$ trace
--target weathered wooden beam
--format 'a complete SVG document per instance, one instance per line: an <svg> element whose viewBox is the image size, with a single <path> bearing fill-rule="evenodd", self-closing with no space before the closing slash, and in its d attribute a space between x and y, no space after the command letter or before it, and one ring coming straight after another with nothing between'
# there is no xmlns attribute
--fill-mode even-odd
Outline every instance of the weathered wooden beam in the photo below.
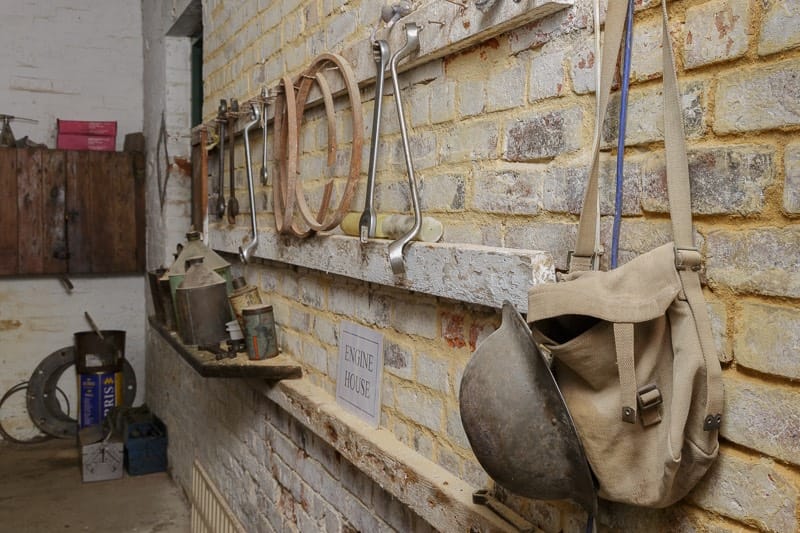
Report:
<svg viewBox="0 0 800 533"><path fill-rule="evenodd" d="M388 240L376 239L362 245L357 237L332 235L303 239L277 235L273 228L261 228L259 232L259 244L253 256L384 285L399 287L423 293L501 309L504 300L511 301L520 312L527 313L527 292L530 287L555 280L554 262L551 254L542 251L502 248L465 244L412 242L405 250L406 275L394 276L388 260ZM220 224L214 227L209 236L209 245L217 250L236 254L250 234L246 227L232 227Z"/></svg>
<svg viewBox="0 0 800 533"><path fill-rule="evenodd" d="M515 532L519 530L487 508L472 502L473 487L399 441L388 430L372 427L337 404L332 396L305 380L279 382L273 386L254 381L252 385L328 443L364 473L433 526L437 531L468 532Z"/></svg>
<svg viewBox="0 0 800 533"><path fill-rule="evenodd" d="M199 350L194 346L188 346L182 343L175 332L170 331L151 316L148 320L150 324L159 334L198 374L204 377L229 378L258 378L271 381L286 379L297 379L302 377L302 368L296 361L285 355L280 354L276 357L264 360L255 361L249 360L245 353L239 353L236 357L217 360L214 354Z"/></svg>

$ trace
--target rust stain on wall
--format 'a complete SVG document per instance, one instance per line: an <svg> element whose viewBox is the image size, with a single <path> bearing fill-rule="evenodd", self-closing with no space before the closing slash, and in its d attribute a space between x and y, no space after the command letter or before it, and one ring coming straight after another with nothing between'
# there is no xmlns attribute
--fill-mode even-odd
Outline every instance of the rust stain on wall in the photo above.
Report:
<svg viewBox="0 0 800 533"><path fill-rule="evenodd" d="M182 173L186 175L191 176L192 172L192 166L191 161L185 158L181 157L174 157L174 164L179 168Z"/></svg>
<svg viewBox="0 0 800 533"><path fill-rule="evenodd" d="M18 320L0 320L0 331L9 331L13 330L18 329L22 326L22 322Z"/></svg>

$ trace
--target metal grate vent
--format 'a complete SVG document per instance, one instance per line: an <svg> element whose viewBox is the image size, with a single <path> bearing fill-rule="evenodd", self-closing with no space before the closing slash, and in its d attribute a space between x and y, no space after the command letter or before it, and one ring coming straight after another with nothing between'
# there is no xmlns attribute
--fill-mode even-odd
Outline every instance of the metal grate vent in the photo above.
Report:
<svg viewBox="0 0 800 533"><path fill-rule="evenodd" d="M245 529L233 514L223 496L212 482L204 469L196 459L193 464L191 497L192 501L191 520L191 533L245 533Z"/></svg>

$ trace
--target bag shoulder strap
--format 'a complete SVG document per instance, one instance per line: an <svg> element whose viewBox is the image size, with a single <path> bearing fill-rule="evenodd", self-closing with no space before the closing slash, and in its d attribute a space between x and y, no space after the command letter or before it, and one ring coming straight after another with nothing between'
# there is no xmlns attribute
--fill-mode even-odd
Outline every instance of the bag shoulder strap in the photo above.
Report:
<svg viewBox="0 0 800 533"><path fill-rule="evenodd" d="M662 0L662 26L664 122L664 134L668 197L675 252L675 266L681 281L684 296L692 312L705 362L705 402L706 412L704 427L706 431L719 429L723 402L723 391L720 366L716 354L716 348L711 332L711 326L699 277L701 255L694 245L692 230L691 200L687 153L683 127L674 57L669 34L666 0ZM591 167L580 218L576 246L570 262L570 270L588 270L594 267L600 247L598 232L600 219L599 202L599 154L602 120L606 115L626 17L625 1L609 1L606 19L606 36L602 54L600 92L597 96L600 113L593 142ZM636 386L629 383L627 389Z"/></svg>
<svg viewBox="0 0 800 533"><path fill-rule="evenodd" d="M694 246L691 223L690 193L688 163L674 58L668 27L666 4L662 1L662 43L663 59L664 139L665 145L668 195L674 242L677 250L694 251ZM591 165L581 213L575 249L571 259L571 270L586 270L592 268L592 260L600 250L597 234L600 219L599 204L599 161L602 121L606 116L623 33L626 15L625 2L609 2L606 18L606 27L601 66L600 92L597 97L601 120L595 125L595 132L593 140Z"/></svg>

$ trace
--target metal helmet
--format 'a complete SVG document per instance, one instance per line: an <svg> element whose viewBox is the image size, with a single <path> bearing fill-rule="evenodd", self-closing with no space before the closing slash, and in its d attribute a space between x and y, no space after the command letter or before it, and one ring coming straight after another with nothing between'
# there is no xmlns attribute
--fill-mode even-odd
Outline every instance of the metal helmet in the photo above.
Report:
<svg viewBox="0 0 800 533"><path fill-rule="evenodd" d="M460 414L467 438L480 464L499 485L518 495L543 500L571 499L580 505L591 515L596 515L597 499L593 477L575 426L548 364L534 340L527 324L511 303L504 301L501 326L480 345L467 365L460 386Z"/></svg>

